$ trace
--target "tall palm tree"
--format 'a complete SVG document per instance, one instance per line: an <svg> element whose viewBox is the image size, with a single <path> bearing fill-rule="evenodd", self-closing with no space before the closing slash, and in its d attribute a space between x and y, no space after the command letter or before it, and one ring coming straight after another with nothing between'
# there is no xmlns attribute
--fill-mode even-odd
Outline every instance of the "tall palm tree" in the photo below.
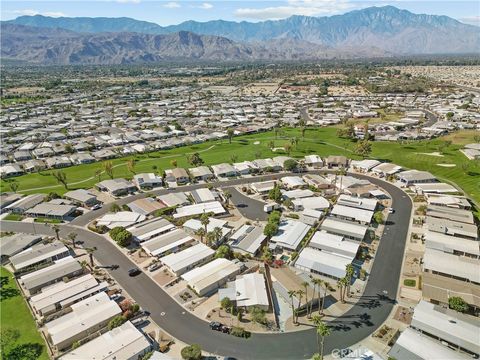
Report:
<svg viewBox="0 0 480 360"><path fill-rule="evenodd" d="M315 289L317 289L317 296L318 310L319 315L320 313L320 303L321 293L321 289L323 282L321 279L317 278L312 278L312 282L314 286L314 296L315 294ZM324 300L325 299L322 299L322 304Z"/></svg>
<svg viewBox="0 0 480 360"><path fill-rule="evenodd" d="M337 170L336 175L338 174L340 177L340 194L344 193L343 192L343 178L346 174L347 173L345 168L343 167L341 167L341 168Z"/></svg>
<svg viewBox="0 0 480 360"><path fill-rule="evenodd" d="M321 309L320 313L323 314L324 307L325 303L326 295L327 297L327 292L330 288L330 283L326 281L323 281L324 293L323 299L322 300Z"/></svg>
<svg viewBox="0 0 480 360"><path fill-rule="evenodd" d="M346 273L347 287L346 294L348 298L350 295L350 288L352 279L355 271L354 272L354 268L352 264L348 264L347 266L346 264Z"/></svg>
<svg viewBox="0 0 480 360"><path fill-rule="evenodd" d="M288 295L291 301L291 305L293 318L293 323L296 324L297 324L295 311L294 300L293 300L296 294L297 293L293 290L289 290L288 293Z"/></svg>
<svg viewBox="0 0 480 360"><path fill-rule="evenodd" d="M76 248L76 241L75 243L76 237L79 235L76 233L72 232L67 235L67 236L71 241L72 247L75 248Z"/></svg>
<svg viewBox="0 0 480 360"><path fill-rule="evenodd" d="M202 227L195 231L195 234L200 237L201 242L203 243L204 237L206 234L205 229Z"/></svg>
<svg viewBox="0 0 480 360"><path fill-rule="evenodd" d="M296 291L297 297L298 295L298 300L299 300L297 309L296 314L297 322L298 324L298 319L300 310L302 305L302 298L304 294L305 296L305 291L301 289L300 289Z"/></svg>
<svg viewBox="0 0 480 360"><path fill-rule="evenodd" d="M212 232L213 236L213 238L216 244L218 244L220 240L221 240L223 235L222 230L220 227L215 227Z"/></svg>
<svg viewBox="0 0 480 360"><path fill-rule="evenodd" d="M59 225L55 224L53 224L52 226L51 224L51 229L55 232L55 236L57 240L61 240L60 239L59 235L60 229Z"/></svg>
<svg viewBox="0 0 480 360"><path fill-rule="evenodd" d="M320 343L319 341L320 346L319 349L320 359L323 360L324 353L324 349L325 337L329 336L331 332L329 328L324 322L320 322L316 329L317 337L320 337Z"/></svg>
<svg viewBox="0 0 480 360"><path fill-rule="evenodd" d="M208 214L204 212L200 217L200 221L204 228L206 234L208 232L207 227L210 222Z"/></svg>
<svg viewBox="0 0 480 360"><path fill-rule="evenodd" d="M337 287L339 290L340 298L340 300L343 304L343 284L340 278L337 282Z"/></svg>
<svg viewBox="0 0 480 360"><path fill-rule="evenodd" d="M226 204L227 208L229 204L229 201L232 196L231 192L229 190L225 190L223 191Z"/></svg>
<svg viewBox="0 0 480 360"><path fill-rule="evenodd" d="M303 286L305 294L306 308L307 313L307 317L310 318L309 309L308 292L309 283L307 281L303 281L301 284L301 286Z"/></svg>
<svg viewBox="0 0 480 360"><path fill-rule="evenodd" d="M87 253L89 256L90 265L93 269L94 266L93 253L98 249L95 247L91 248L87 248L85 249Z"/></svg>

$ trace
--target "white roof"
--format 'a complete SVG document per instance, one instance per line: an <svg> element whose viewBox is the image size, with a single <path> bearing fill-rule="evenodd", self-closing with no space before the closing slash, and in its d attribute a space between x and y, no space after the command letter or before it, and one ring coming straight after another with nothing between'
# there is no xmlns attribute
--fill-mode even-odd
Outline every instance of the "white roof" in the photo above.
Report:
<svg viewBox="0 0 480 360"><path fill-rule="evenodd" d="M331 233L344 235L353 237L357 239L363 239L368 229L368 226L346 221L342 221L329 217L328 217L322 222L321 229Z"/></svg>
<svg viewBox="0 0 480 360"><path fill-rule="evenodd" d="M118 327L111 330L60 357L60 360L76 360L80 359L99 360L129 359L137 355L150 347L150 344L143 334L129 321Z"/></svg>
<svg viewBox="0 0 480 360"><path fill-rule="evenodd" d="M317 249L326 251L347 256L354 258L357 252L359 247L359 243L351 241L346 240L343 236L328 233L325 231L317 231L313 236L309 243L309 246Z"/></svg>
<svg viewBox="0 0 480 360"><path fill-rule="evenodd" d="M236 266L236 269L239 269L238 265L229 260L223 258L219 258L209 262L209 263L202 266L196 268L182 275L182 278L190 284L197 283L203 279L208 278L212 276L216 278L223 278L226 270L229 271L232 264Z"/></svg>
<svg viewBox="0 0 480 360"><path fill-rule="evenodd" d="M200 267L198 267L182 275L182 277L188 284L190 286L198 292L201 293L203 289L207 289L212 285L220 282L225 279L230 277L234 274L240 272L240 266L227 259L222 258L218 258Z"/></svg>
<svg viewBox="0 0 480 360"><path fill-rule="evenodd" d="M462 252L475 255L480 256L480 242L478 241L448 235L436 232L428 231L428 229L425 233L425 243L426 247L448 253L452 253L456 250Z"/></svg>
<svg viewBox="0 0 480 360"><path fill-rule="evenodd" d="M52 258L63 253L68 252L68 248L64 246L61 242L55 241L48 244L38 244L31 247L9 258L14 268L18 270L48 259Z"/></svg>
<svg viewBox="0 0 480 360"><path fill-rule="evenodd" d="M118 226L125 227L131 226L135 224L145 220L147 216L135 212L127 211L120 211L116 213L108 213L103 216L97 220L97 225L103 225L109 228L113 228Z"/></svg>
<svg viewBox="0 0 480 360"><path fill-rule="evenodd" d="M314 249L315 248L307 247L300 252L295 264L296 268L314 270L319 273L326 274L338 278L344 277L346 273L346 266L352 263L353 257L348 257Z"/></svg>
<svg viewBox="0 0 480 360"><path fill-rule="evenodd" d="M115 301L111 300L105 292L102 292L76 303L71 306L72 312L71 312L45 324L45 328L51 337L53 346L69 340L76 335L94 327L98 324L104 322L117 315L121 314L121 310Z"/></svg>
<svg viewBox="0 0 480 360"><path fill-rule="evenodd" d="M168 231L176 227L167 220L163 218L155 218L139 223L127 228L137 240L141 242L154 236Z"/></svg>
<svg viewBox="0 0 480 360"><path fill-rule="evenodd" d="M377 205L377 200L373 199L369 199L351 196L349 195L343 194L342 193L337 200L337 205L341 205L348 206L354 208L362 209L367 210L374 211Z"/></svg>
<svg viewBox="0 0 480 360"><path fill-rule="evenodd" d="M455 193L460 192L455 187L449 184L443 183L420 183L415 185L416 188L419 189L425 193Z"/></svg>
<svg viewBox="0 0 480 360"><path fill-rule="evenodd" d="M354 167L360 168L365 170L369 170L381 163L377 160L370 159L366 159L364 160L353 160L351 161L351 165Z"/></svg>
<svg viewBox="0 0 480 360"><path fill-rule="evenodd" d="M237 277L235 281L235 285L236 299L237 306L250 306L261 305L268 306L269 304L265 281L263 274L259 273L249 273L251 274L246 274L241 277Z"/></svg>
<svg viewBox="0 0 480 360"><path fill-rule="evenodd" d="M297 190L283 191L282 190L282 194L285 198L294 199L301 198L312 197L314 194L311 190L307 189L295 189Z"/></svg>
<svg viewBox="0 0 480 360"><path fill-rule="evenodd" d="M288 187L298 187L305 186L306 184L301 177L297 176L287 176L281 178L281 182L285 184Z"/></svg>
<svg viewBox="0 0 480 360"><path fill-rule="evenodd" d="M177 253L171 254L161 258L161 261L173 271L176 272L188 267L189 265L197 263L213 255L216 252L204 244L198 244Z"/></svg>
<svg viewBox="0 0 480 360"><path fill-rule="evenodd" d="M372 171L376 173L383 173L388 175L392 175L402 170L402 167L392 163L381 163L373 168Z"/></svg>
<svg viewBox="0 0 480 360"><path fill-rule="evenodd" d="M75 300L79 295L83 297L107 287L105 283L98 283L96 279L90 274L87 274L77 278L72 279L67 282L58 282L50 286L43 288L41 292L31 297L30 300L31 305L38 311L45 312L51 309L56 304L67 305Z"/></svg>
<svg viewBox="0 0 480 360"><path fill-rule="evenodd" d="M271 242L275 243L280 246L292 250L296 250L300 244L303 239L311 228L311 226L305 224L299 221L292 220L288 219L289 220L283 220L280 222L279 229L276 235L271 238Z"/></svg>
<svg viewBox="0 0 480 360"><path fill-rule="evenodd" d="M391 357L401 360L407 360L406 355L409 360L412 353L419 358L427 360L437 360L441 359L458 360L471 360L471 357L465 354L458 352L423 334L410 328L406 328L399 337L389 353Z"/></svg>
<svg viewBox="0 0 480 360"><path fill-rule="evenodd" d="M258 250L260 248L261 244L266 238L263 232L265 227L259 226L247 225L245 224L236 231L230 238L232 241L231 246L238 249L245 251L251 254L255 254Z"/></svg>
<svg viewBox="0 0 480 360"><path fill-rule="evenodd" d="M423 259L424 268L429 270L451 275L469 280L480 284L480 260L446 253L436 250L430 248L426 248Z"/></svg>
<svg viewBox="0 0 480 360"><path fill-rule="evenodd" d="M73 272L79 271L81 270L81 266L76 259L71 256L68 256L55 261L52 266L51 265L32 272L24 275L19 278L19 282L24 285L25 288L30 289L34 287L40 286L53 280L60 279L64 276Z"/></svg>
<svg viewBox="0 0 480 360"><path fill-rule="evenodd" d="M297 206L301 205L304 209L308 209L319 210L327 209L331 206L328 200L322 197L317 197L313 196L311 197L307 197L293 200L292 203L296 206Z"/></svg>
<svg viewBox="0 0 480 360"><path fill-rule="evenodd" d="M154 256L160 255L168 251L176 248L180 246L193 240L193 238L186 233L180 229L175 229L175 230L156 236L147 241L145 241L142 245L146 252Z"/></svg>
<svg viewBox="0 0 480 360"><path fill-rule="evenodd" d="M215 196L210 189L206 188L201 188L199 189L193 190L192 189L191 194L193 198L196 203L202 203L206 202L215 201Z"/></svg>
<svg viewBox="0 0 480 360"><path fill-rule="evenodd" d="M176 214L174 214L174 218L178 218L188 216L196 215L204 213L212 213L216 215L225 213L226 211L222 205L219 201L212 201L214 202L209 202L191 205L184 206L176 209Z"/></svg>
<svg viewBox="0 0 480 360"><path fill-rule="evenodd" d="M462 347L477 354L480 353L480 325L477 318L471 316L460 314L452 310L446 309L442 307L422 300L416 306L413 315L411 325L413 327Z"/></svg>
<svg viewBox="0 0 480 360"><path fill-rule="evenodd" d="M332 208L331 214L341 217L351 218L361 222L370 223L373 216L373 211L356 208L351 207L337 204Z"/></svg>
<svg viewBox="0 0 480 360"><path fill-rule="evenodd" d="M189 202L185 193L181 192L172 192L174 193L170 193L163 195L158 196L157 198L169 207L185 204Z"/></svg>

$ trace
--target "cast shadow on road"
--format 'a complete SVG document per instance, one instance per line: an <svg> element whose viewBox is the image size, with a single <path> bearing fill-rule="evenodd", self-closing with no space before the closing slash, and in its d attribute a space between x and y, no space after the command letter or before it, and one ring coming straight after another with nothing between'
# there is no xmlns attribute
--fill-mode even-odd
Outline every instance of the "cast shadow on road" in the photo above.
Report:
<svg viewBox="0 0 480 360"><path fill-rule="evenodd" d="M384 305L392 305L396 303L396 301L383 294L378 294L371 296L360 296L358 301L352 311L353 312L357 306L365 309L365 312L349 314L349 312L328 322L330 328L335 331L348 331L354 328L371 327L376 325L371 320L372 318L368 311Z"/></svg>

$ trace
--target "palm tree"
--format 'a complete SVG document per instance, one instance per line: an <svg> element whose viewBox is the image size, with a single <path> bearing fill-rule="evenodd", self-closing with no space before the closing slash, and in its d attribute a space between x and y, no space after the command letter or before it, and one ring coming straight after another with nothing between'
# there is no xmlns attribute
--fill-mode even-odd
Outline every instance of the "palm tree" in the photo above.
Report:
<svg viewBox="0 0 480 360"><path fill-rule="evenodd" d="M225 190L223 191L226 204L227 208L229 204L229 200L232 196L231 192L229 190Z"/></svg>
<svg viewBox="0 0 480 360"><path fill-rule="evenodd" d="M297 290L296 293L298 295L298 299L299 301L296 313L297 321L298 324L298 319L300 310L302 303L301 305L303 295L305 295L305 291L301 289L299 290Z"/></svg>
<svg viewBox="0 0 480 360"><path fill-rule="evenodd" d="M98 248L94 247L92 248L87 248L85 249L87 253L89 256L90 265L92 268L94 267L93 254L97 249Z"/></svg>
<svg viewBox="0 0 480 360"><path fill-rule="evenodd" d="M339 290L340 297L340 301L343 302L343 284L340 278L337 282L337 287Z"/></svg>
<svg viewBox="0 0 480 360"><path fill-rule="evenodd" d="M339 175L340 177L340 193L343 193L343 176L347 175L345 174L347 173L345 168L343 167L341 167L338 171L337 169L336 175Z"/></svg>
<svg viewBox="0 0 480 360"><path fill-rule="evenodd" d="M67 235L67 236L71 241L73 249L74 248L76 248L76 241L75 243L76 237L79 235L76 233L72 232Z"/></svg>
<svg viewBox="0 0 480 360"><path fill-rule="evenodd" d="M309 309L308 292L307 290L309 286L309 283L307 281L303 281L300 285L304 287L305 296L306 306L307 313L307 317L310 318Z"/></svg>
<svg viewBox="0 0 480 360"><path fill-rule="evenodd" d="M324 347L325 337L330 335L330 330L328 326L323 322L320 322L320 323L317 327L316 331L317 335L320 339L319 344L319 349L320 359L323 360L324 351Z"/></svg>
<svg viewBox="0 0 480 360"><path fill-rule="evenodd" d="M350 289L352 278L354 274L354 268L352 264L348 264L347 266L346 264L346 272L347 288L346 292L347 296L348 298L350 294Z"/></svg>
<svg viewBox="0 0 480 360"><path fill-rule="evenodd" d="M320 305L321 289L323 282L321 279L312 277L312 280L311 280L314 286L314 288L313 297L315 294L315 289L317 289L317 294L318 312L320 315ZM325 299L322 299L322 303L324 300ZM313 309L313 305L311 310L312 311Z"/></svg>
<svg viewBox="0 0 480 360"><path fill-rule="evenodd" d="M84 260L83 259L80 263L81 266L83 270L87 269L88 265L88 262Z"/></svg>
<svg viewBox="0 0 480 360"><path fill-rule="evenodd" d="M324 307L325 303L325 301L327 294L327 290L331 289L330 288L330 283L326 281L323 281L324 292L324 296L323 296L321 305L321 309L320 313L323 314Z"/></svg>
<svg viewBox="0 0 480 360"><path fill-rule="evenodd" d="M344 277L339 280L338 279L337 286L339 287L340 291L340 299L342 303L345 303L345 294L346 288L348 283L346 277Z"/></svg>
<svg viewBox="0 0 480 360"><path fill-rule="evenodd" d="M295 311L294 300L293 300L296 294L297 293L293 290L289 290L288 293L288 295L291 301L291 305L293 317L293 323L296 324L297 324Z"/></svg>
<svg viewBox="0 0 480 360"><path fill-rule="evenodd" d="M230 145L231 144L233 136L234 136L234 130L230 128L228 129L227 130L227 134L229 141Z"/></svg>
<svg viewBox="0 0 480 360"><path fill-rule="evenodd" d="M208 214L204 212L200 217L200 221L204 228L206 234L208 232L207 227L210 222Z"/></svg>
<svg viewBox="0 0 480 360"><path fill-rule="evenodd" d="M215 243L218 244L221 239L222 239L223 233L221 228L219 227L215 227L212 232Z"/></svg>
<svg viewBox="0 0 480 360"><path fill-rule="evenodd" d="M57 240L61 240L60 239L59 235L60 229L59 225L55 224L51 225L52 230L55 232L55 236Z"/></svg>
<svg viewBox="0 0 480 360"><path fill-rule="evenodd" d="M199 228L199 229L195 231L195 234L200 237L201 242L203 243L204 236L206 235L205 229L203 228Z"/></svg>

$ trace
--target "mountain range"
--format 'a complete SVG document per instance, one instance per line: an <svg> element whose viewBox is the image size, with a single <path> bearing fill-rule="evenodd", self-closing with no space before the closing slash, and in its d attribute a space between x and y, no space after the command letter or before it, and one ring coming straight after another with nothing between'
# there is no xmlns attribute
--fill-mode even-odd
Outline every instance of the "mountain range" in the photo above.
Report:
<svg viewBox="0 0 480 360"><path fill-rule="evenodd" d="M375 57L402 55L479 53L480 49L480 28L462 23L446 16L416 14L390 6L367 8L329 17L292 16L287 19L254 23L217 20L206 22L187 21L180 24L163 27L154 23L127 18L57 18L41 16L22 16L13 20L1 22L1 58L46 64L110 64L144 62L155 62L169 60L312 60L331 58Z"/></svg>

